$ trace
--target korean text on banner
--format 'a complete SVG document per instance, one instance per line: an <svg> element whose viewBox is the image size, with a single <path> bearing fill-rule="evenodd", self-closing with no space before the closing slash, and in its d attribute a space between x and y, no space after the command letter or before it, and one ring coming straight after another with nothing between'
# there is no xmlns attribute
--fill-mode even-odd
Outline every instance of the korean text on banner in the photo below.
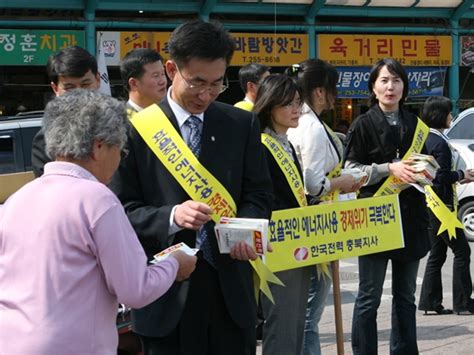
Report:
<svg viewBox="0 0 474 355"><path fill-rule="evenodd" d="M325 262L396 249L404 247L403 233L399 206L398 195L390 195L380 197L363 199L284 210L274 211L269 226L269 240L272 244L273 252L266 255L266 264L272 272L286 270Z"/></svg>

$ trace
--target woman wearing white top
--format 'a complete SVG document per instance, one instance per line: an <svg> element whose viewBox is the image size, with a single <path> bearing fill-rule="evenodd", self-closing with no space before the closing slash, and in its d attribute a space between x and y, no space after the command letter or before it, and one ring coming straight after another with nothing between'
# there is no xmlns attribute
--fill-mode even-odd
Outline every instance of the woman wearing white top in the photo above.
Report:
<svg viewBox="0 0 474 355"><path fill-rule="evenodd" d="M303 98L304 104L298 127L288 130L288 138L294 147L303 172L303 178L306 192L317 199L322 199L330 193L335 191L348 192L356 191L359 187L353 176L347 175L331 178L327 176L337 167L342 160L343 154L343 147L342 143L327 126L323 123L319 117L324 110L330 110L334 108L334 102L337 94L336 87L338 79L338 74L335 68L329 64L319 59L310 59L289 68L289 74L294 76ZM318 324L321 317L330 287L330 279L326 277L319 277L314 267L309 294L305 328L303 354L316 355L321 353L318 329Z"/></svg>

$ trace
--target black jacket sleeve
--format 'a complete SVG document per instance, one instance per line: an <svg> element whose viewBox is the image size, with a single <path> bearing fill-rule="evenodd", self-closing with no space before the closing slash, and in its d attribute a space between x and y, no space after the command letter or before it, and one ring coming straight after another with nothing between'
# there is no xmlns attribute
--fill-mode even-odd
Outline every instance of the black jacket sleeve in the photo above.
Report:
<svg viewBox="0 0 474 355"><path fill-rule="evenodd" d="M46 153L46 150L44 134L41 128L37 133L33 139L32 146L32 153L31 157L33 170L35 177L39 177L43 175L44 171L44 165L52 160L49 157Z"/></svg>

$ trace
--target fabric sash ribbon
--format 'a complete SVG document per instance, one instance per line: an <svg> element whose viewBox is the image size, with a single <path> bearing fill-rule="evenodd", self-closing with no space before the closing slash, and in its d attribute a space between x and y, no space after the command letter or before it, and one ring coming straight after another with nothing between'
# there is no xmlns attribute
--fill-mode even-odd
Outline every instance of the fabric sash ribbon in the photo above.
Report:
<svg viewBox="0 0 474 355"><path fill-rule="evenodd" d="M199 161L192 152L161 109L155 104L133 115L129 120L137 131L160 161L186 192L192 200L208 204L213 210L211 217L214 222L218 223L221 217L235 217L237 209L235 202L230 194L226 189ZM258 257L255 261L250 261L255 272L254 281L258 278L258 282L254 282L255 294L259 294L257 284L264 294L273 302L273 298L267 282L284 285Z"/></svg>

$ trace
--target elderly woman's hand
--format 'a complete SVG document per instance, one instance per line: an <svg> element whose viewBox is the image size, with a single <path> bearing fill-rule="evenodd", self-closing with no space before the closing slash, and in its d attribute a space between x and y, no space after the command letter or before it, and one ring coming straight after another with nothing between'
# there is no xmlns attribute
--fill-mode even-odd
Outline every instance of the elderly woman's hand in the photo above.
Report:
<svg viewBox="0 0 474 355"><path fill-rule="evenodd" d="M182 281L188 278L195 269L196 265L197 257L189 255L179 250L177 250L170 255L175 258L179 262L179 266L176 278L176 281Z"/></svg>

